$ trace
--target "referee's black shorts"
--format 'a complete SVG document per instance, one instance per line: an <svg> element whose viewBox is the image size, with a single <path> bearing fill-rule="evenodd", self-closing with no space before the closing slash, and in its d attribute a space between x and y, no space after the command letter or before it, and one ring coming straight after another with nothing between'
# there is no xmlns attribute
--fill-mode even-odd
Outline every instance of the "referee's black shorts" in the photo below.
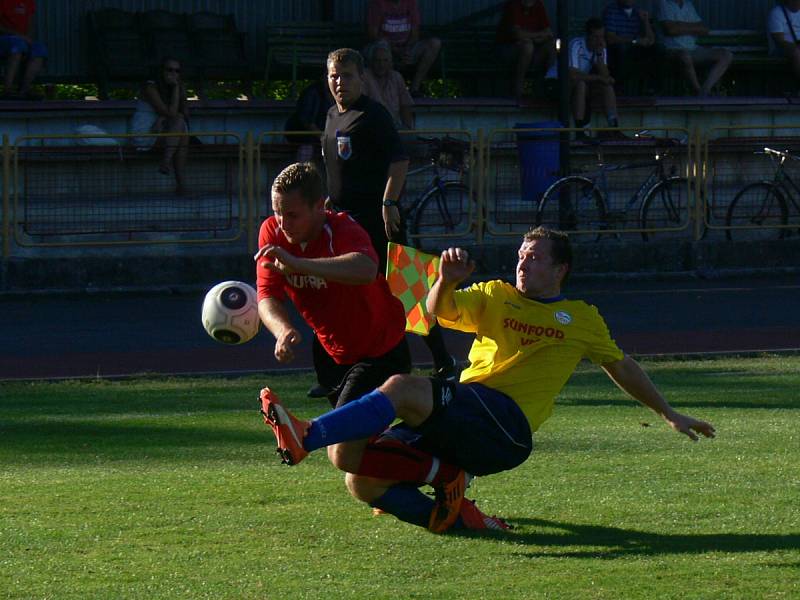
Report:
<svg viewBox="0 0 800 600"><path fill-rule="evenodd" d="M392 375L409 373L412 367L410 349L404 336L397 345L386 353L380 356L372 358L366 358L352 365L339 365L330 360L330 364L326 365L325 377L332 389L328 397L332 406L340 406L358 398L370 392L384 383Z"/></svg>

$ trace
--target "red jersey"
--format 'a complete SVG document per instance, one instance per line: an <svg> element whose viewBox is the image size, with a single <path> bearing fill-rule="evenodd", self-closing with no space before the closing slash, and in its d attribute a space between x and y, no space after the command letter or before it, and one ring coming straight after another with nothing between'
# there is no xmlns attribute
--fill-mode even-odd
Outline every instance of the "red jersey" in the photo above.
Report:
<svg viewBox="0 0 800 600"><path fill-rule="evenodd" d="M384 276L379 273L374 281L365 285L352 285L330 282L318 277L299 274L285 276L263 267L259 264L256 268L258 299L274 298L282 300L288 296L307 323L314 329L321 344L337 364L354 364L365 358L381 356L399 344L405 335L405 313L402 303L390 291ZM259 235L259 248L271 243L285 249L295 256L305 258L329 258L355 252L367 255L378 264L378 259L367 232L347 214L328 211L322 234L304 246L290 243L279 226L275 217L271 216L262 223Z"/></svg>
<svg viewBox="0 0 800 600"><path fill-rule="evenodd" d="M510 0L505 4L503 15L498 27L496 39L497 43L513 43L516 41L513 34L513 28L518 27L524 31L535 32L543 30L550 27L550 24L543 1L538 0L530 7L523 7L521 0Z"/></svg>
<svg viewBox="0 0 800 600"><path fill-rule="evenodd" d="M368 26L377 27L379 38L385 39L393 46L403 46L408 42L412 29L419 26L421 21L419 11L416 0L400 0L396 2L389 0L371 0L368 8L367 19Z"/></svg>
<svg viewBox="0 0 800 600"><path fill-rule="evenodd" d="M31 19L36 11L36 5L35 0L0 0L0 22L5 28L27 35L29 31L30 23Z"/></svg>

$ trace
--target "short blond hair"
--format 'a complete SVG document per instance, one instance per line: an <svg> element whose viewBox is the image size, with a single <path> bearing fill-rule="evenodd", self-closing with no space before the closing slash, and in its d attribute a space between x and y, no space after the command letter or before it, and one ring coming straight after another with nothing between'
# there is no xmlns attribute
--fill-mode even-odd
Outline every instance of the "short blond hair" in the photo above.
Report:
<svg viewBox="0 0 800 600"><path fill-rule="evenodd" d="M282 170L275 178L272 185L272 192L276 192L282 194L287 194L298 190L300 194L311 206L323 196L323 188L322 179L317 169L312 163L305 162L291 164Z"/></svg>
<svg viewBox="0 0 800 600"><path fill-rule="evenodd" d="M329 53L326 62L326 67L329 71L332 64L340 64L344 65L349 64L355 64L359 74L364 74L364 60L360 52L351 48L339 48Z"/></svg>

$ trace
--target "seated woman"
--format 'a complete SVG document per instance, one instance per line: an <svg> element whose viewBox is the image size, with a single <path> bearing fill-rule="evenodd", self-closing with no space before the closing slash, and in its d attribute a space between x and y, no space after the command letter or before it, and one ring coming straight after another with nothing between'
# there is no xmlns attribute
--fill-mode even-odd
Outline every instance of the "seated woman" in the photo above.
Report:
<svg viewBox="0 0 800 600"><path fill-rule="evenodd" d="M131 126L132 133L171 133L186 134L188 130L188 109L186 89L180 78L181 65L179 61L169 57L162 60L155 79L146 81L141 88ZM134 142L140 150L163 146L163 154L157 170L166 176L174 173L176 184L176 195L186 195L185 171L188 149L189 136L185 135L163 137L145 136L134 138Z"/></svg>

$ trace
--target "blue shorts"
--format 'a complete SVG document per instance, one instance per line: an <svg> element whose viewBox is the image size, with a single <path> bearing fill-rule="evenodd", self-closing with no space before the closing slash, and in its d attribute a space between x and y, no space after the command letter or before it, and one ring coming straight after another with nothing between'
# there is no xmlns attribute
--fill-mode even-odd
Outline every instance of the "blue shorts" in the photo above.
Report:
<svg viewBox="0 0 800 600"><path fill-rule="evenodd" d="M521 409L510 397L494 389L475 383L466 384L434 381L434 413L416 429L401 423L384 432L380 437L388 437L401 441L459 467L476 476L486 475L514 468L524 462L532 452L533 444L532 434L527 419Z"/></svg>
<svg viewBox="0 0 800 600"><path fill-rule="evenodd" d="M13 54L26 54L33 58L46 58L48 54L46 46L42 43L38 41L34 41L30 44L20 37L13 35L0 35L0 56L7 56Z"/></svg>

